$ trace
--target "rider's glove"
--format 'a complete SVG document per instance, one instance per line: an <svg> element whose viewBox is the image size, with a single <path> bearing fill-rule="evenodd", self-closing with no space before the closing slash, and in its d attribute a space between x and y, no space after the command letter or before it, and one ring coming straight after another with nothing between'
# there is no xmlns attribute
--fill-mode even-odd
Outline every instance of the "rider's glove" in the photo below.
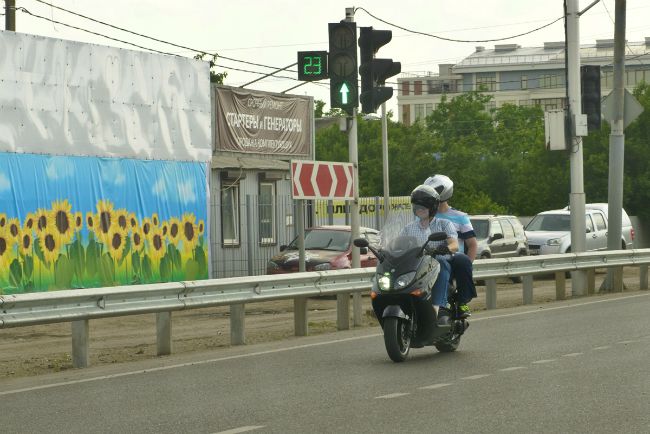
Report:
<svg viewBox="0 0 650 434"><path fill-rule="evenodd" d="M433 252L434 255L447 255L451 254L451 252L447 245L445 244L441 244L434 249Z"/></svg>

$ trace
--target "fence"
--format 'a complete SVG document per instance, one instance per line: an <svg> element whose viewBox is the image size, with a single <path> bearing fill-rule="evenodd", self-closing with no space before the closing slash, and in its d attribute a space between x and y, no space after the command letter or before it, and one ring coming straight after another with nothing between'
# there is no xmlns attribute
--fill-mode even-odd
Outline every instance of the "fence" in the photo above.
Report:
<svg viewBox="0 0 650 434"><path fill-rule="evenodd" d="M211 213L211 221L216 223L211 226L212 262L212 276L218 278L262 275L266 273L266 265L270 258L279 252L281 245L288 245L297 235L294 218L297 214L297 206L304 205L305 227L324 225L350 225L350 206L344 201L317 200L313 201L295 201L289 196L278 196L271 202L258 195L246 195L242 203L228 202L213 203ZM383 197L369 197L359 199L360 225L381 230L384 224ZM400 219L404 225L411 216L409 197L391 197L391 215L393 220Z"/></svg>

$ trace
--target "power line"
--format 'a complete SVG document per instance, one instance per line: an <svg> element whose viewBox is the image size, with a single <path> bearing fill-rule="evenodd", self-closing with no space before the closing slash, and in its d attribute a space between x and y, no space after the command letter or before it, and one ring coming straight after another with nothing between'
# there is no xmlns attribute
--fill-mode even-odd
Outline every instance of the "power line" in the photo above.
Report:
<svg viewBox="0 0 650 434"><path fill-rule="evenodd" d="M564 18L564 16L561 16L551 22L539 27L523 33L502 38L479 40L465 40L449 38L409 29L387 21L380 18L374 15L364 8L362 7L358 7L354 10L361 10L365 12L373 18L386 24L408 32L451 42L469 43L473 43L496 42L511 39L530 34L543 29L551 25Z"/></svg>
<svg viewBox="0 0 650 434"><path fill-rule="evenodd" d="M112 28L131 34L158 42L200 54L219 57L223 59L256 66L274 69L281 69L276 67L242 60L220 55L216 53L209 53L202 50L196 49L157 38L146 35L124 28L81 14L64 8L42 0L34 0L38 2L63 11L68 13L103 25ZM100 35L108 38L112 39L104 35ZM156 50L148 49L152 51L158 51ZM163 53L167 55L172 53ZM293 73L298 71L289 71Z"/></svg>

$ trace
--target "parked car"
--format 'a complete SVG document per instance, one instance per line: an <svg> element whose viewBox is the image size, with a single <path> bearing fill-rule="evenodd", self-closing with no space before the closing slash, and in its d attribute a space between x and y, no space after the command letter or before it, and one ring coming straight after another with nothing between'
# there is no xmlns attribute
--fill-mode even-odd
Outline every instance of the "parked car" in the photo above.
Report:
<svg viewBox="0 0 650 434"><path fill-rule="evenodd" d="M351 253L353 246L351 242L351 227L339 225L313 227L305 231L305 253L306 271L318 271L351 268ZM299 258L298 241L297 237L288 245L280 246L280 252L269 260L267 264L267 274L276 274L298 272L299 268ZM372 246L378 246L380 242L379 231L371 228L360 227L360 236L367 238ZM360 254L361 267L372 267L377 265L377 258L366 248L362 248Z"/></svg>
<svg viewBox="0 0 650 434"><path fill-rule="evenodd" d="M542 254L566 253L571 251L571 229L570 222L571 218L569 207L562 209L545 211L538 214L529 222L525 229L529 242L530 253L534 255ZM607 204L585 204L586 236L585 251L606 250L608 233ZM621 249L631 248L634 237L634 230L626 212L622 209L622 228Z"/></svg>
<svg viewBox="0 0 650 434"><path fill-rule="evenodd" d="M477 238L478 248L476 258L479 259L521 256L525 256L529 254L528 240L526 238L523 226L517 217L506 215L476 215L474 216L469 216Z"/></svg>

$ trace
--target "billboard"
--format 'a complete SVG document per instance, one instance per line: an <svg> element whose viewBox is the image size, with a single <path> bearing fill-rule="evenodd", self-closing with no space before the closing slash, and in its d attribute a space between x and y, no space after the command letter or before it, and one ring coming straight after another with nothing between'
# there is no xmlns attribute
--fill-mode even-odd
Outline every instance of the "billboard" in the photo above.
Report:
<svg viewBox="0 0 650 434"><path fill-rule="evenodd" d="M184 58L56 39L0 30L0 152L13 152L191 161L210 161L212 155L211 142L211 117L209 67L207 62Z"/></svg>
<svg viewBox="0 0 650 434"><path fill-rule="evenodd" d="M208 279L207 186L208 167L206 163L151 160L0 153L0 282L0 294L198 279Z"/></svg>
<svg viewBox="0 0 650 434"><path fill-rule="evenodd" d="M309 156L312 148L313 136L313 105L311 97L278 94L221 86L215 86L216 97L214 99L215 125L215 150L220 151L278 155Z"/></svg>

